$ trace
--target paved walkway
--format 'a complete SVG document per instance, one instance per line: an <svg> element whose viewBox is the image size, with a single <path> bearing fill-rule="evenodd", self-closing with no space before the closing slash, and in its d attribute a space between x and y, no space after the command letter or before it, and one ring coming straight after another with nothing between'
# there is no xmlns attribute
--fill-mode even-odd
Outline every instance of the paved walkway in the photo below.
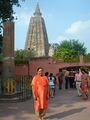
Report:
<svg viewBox="0 0 90 120"><path fill-rule="evenodd" d="M46 118L46 120L90 120L90 97L89 100L85 101L81 99L81 98L77 96L77 94L76 90L74 90L68 89L70 90L66 90L58 91L58 92L55 98L50 98L49 103L49 107L47 111ZM32 99L25 102L13 103L0 103L0 120L35 120L35 117L33 107L33 101Z"/></svg>

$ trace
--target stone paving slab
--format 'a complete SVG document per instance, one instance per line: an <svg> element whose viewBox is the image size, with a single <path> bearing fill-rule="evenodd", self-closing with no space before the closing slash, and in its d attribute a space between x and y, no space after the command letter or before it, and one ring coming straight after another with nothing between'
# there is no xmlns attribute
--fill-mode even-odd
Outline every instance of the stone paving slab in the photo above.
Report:
<svg viewBox="0 0 90 120"><path fill-rule="evenodd" d="M72 89L68 89L70 90L61 90L57 92L59 93L57 93L55 98L50 98L49 101L49 107L47 111L47 113L45 119L48 120L90 120L90 98L89 96L89 100L85 101L81 99L83 98L77 96L77 92L74 88L74 90ZM35 118L33 106L33 99L31 99L25 102L11 103L0 103L0 120L35 120Z"/></svg>

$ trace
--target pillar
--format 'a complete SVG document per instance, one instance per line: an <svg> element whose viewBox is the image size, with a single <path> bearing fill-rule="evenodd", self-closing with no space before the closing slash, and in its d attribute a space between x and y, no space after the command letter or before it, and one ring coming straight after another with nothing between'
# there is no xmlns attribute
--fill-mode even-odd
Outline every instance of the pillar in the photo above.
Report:
<svg viewBox="0 0 90 120"><path fill-rule="evenodd" d="M14 22L12 21L7 21L3 23L3 57L4 55L3 60L3 82L7 81L8 80L13 80L15 76L14 77L15 74L14 69L15 71L14 58Z"/></svg>

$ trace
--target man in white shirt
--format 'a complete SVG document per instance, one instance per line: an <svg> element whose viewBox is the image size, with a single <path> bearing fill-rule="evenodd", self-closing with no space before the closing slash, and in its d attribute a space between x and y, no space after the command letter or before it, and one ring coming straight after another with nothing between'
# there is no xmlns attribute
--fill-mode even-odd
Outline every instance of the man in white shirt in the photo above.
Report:
<svg viewBox="0 0 90 120"><path fill-rule="evenodd" d="M81 78L82 74L80 70L78 71L76 71L75 78L76 86L78 94L78 96L81 96L82 94L80 90L81 80Z"/></svg>

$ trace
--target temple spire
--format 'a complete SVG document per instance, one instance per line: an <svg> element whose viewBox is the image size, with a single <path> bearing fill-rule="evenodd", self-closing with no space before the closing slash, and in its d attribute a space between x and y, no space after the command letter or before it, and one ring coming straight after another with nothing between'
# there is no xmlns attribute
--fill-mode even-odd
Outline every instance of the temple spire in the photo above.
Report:
<svg viewBox="0 0 90 120"><path fill-rule="evenodd" d="M39 4L37 3L36 9L34 13L34 16L31 17L30 22L28 29L26 40L25 46L25 50L33 50L35 53L35 57L48 56L49 48L48 38L45 24L44 19L41 15L40 8L39 9Z"/></svg>
<svg viewBox="0 0 90 120"><path fill-rule="evenodd" d="M34 14L36 16L41 16L40 8L39 7L39 3L37 2L36 8Z"/></svg>

